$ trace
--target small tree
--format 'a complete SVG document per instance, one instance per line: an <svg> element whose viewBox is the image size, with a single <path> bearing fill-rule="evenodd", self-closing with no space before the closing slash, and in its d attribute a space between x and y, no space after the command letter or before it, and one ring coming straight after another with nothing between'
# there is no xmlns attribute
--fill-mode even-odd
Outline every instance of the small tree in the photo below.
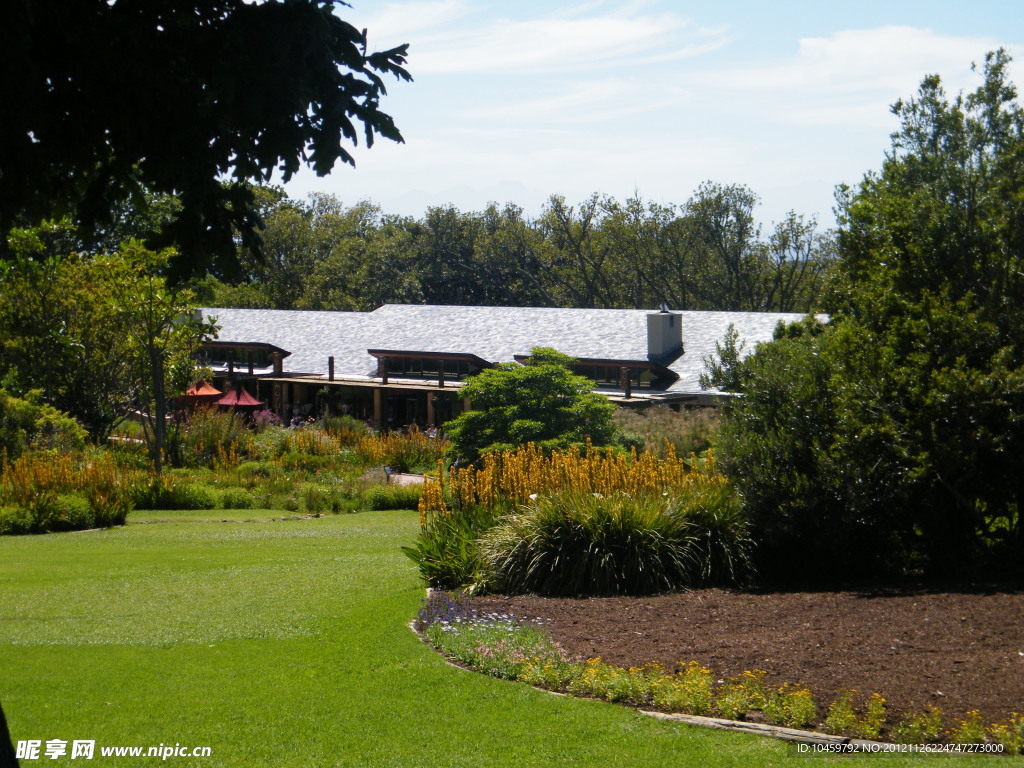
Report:
<svg viewBox="0 0 1024 768"><path fill-rule="evenodd" d="M730 323L723 340L716 343L716 355L702 358L706 370L699 375L699 384L703 390L715 388L723 392L737 393L743 391L745 372L742 363L741 354L747 344L739 339L739 334L734 325Z"/></svg>
<svg viewBox="0 0 1024 768"><path fill-rule="evenodd" d="M461 394L472 401L474 409L464 413L447 425L453 456L460 460L474 462L486 451L509 449L531 442L546 448L561 448L590 439L595 445L606 445L614 441L617 430L611 418L616 407L602 396L592 391L595 383L570 371L574 359L549 348L534 348L524 365L509 363L481 372L462 388Z"/></svg>

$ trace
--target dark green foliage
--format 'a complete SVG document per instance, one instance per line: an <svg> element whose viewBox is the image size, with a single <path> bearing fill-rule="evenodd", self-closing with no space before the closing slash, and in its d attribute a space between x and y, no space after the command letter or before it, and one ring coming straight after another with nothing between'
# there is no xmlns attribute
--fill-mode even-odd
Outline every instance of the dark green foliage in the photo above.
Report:
<svg viewBox="0 0 1024 768"><path fill-rule="evenodd" d="M724 464L745 497L774 569L788 576L872 577L895 574L992 579L1023 575L1024 531L1020 511L1024 445L1024 219L1024 115L1006 78L1007 56L1000 51L986 57L983 85L975 92L948 100L937 77L926 77L916 98L893 106L901 124L880 174L869 174L856 190L841 190L838 276L828 331L808 322L776 334L778 341L762 346L747 364L751 375L743 401L732 407L722 438Z"/></svg>
<svg viewBox="0 0 1024 768"><path fill-rule="evenodd" d="M383 510L416 509L423 492L423 485L376 485L366 489L362 495L362 502L365 508L372 510Z"/></svg>
<svg viewBox="0 0 1024 768"><path fill-rule="evenodd" d="M345 208L337 199L318 194L303 202L282 198L275 191L255 190L268 203L264 208L263 259L241 249L242 276L228 284L209 279L207 305L258 308L372 310L385 303L623 308L668 305L681 310L809 311L819 306L835 256L831 233L817 233L815 222L791 213L765 236L755 222L757 197L746 187L706 183L680 206L646 203L636 195L622 202L595 195L575 206L554 195L536 220L529 220L517 205L490 205L482 212L462 212L450 206L430 208L418 219L388 215L366 201Z"/></svg>
<svg viewBox="0 0 1024 768"><path fill-rule="evenodd" d="M86 432L74 419L43 402L39 391L30 392L25 399L13 397L0 389L0 454L6 454L7 460L12 461L27 449L53 449L66 453L81 449L85 447Z"/></svg>
<svg viewBox="0 0 1024 768"><path fill-rule="evenodd" d="M240 489L227 489L220 494L220 506L224 509L252 509L255 505L255 500L250 492Z"/></svg>
<svg viewBox="0 0 1024 768"><path fill-rule="evenodd" d="M742 392L745 387L745 369L741 363L741 355L746 343L739 340L739 335L734 325L730 324L722 341L716 341L716 355L703 358L705 371L700 374L699 383L702 389L716 389L723 392L736 393Z"/></svg>
<svg viewBox="0 0 1024 768"><path fill-rule="evenodd" d="M491 588L507 594L531 593L562 596L647 594L718 585L733 585L746 581L751 575L752 546L736 495L727 487L713 498L692 497L680 502L660 497L604 496L569 492L537 500L521 513L505 517L482 537L481 546Z"/></svg>
<svg viewBox="0 0 1024 768"><path fill-rule="evenodd" d="M239 0L140 2L92 0L9 0L0 29L0 97L5 116L0 132L0 233L6 232L20 216L34 222L71 211L88 229L111 227L116 211L128 202L142 206L148 193L177 193L181 202L161 236L180 245L185 258L172 265L182 277L211 261L216 273L235 273L235 233L251 246L258 242L254 229L261 219L246 180L263 180L280 171L285 182L305 164L323 176L339 161L355 163L345 146L362 138L370 146L376 135L402 141L390 117L379 109L386 73L408 81L404 68L405 46L368 54L366 35L333 14L333 0L272 0L255 4Z"/></svg>
<svg viewBox="0 0 1024 768"><path fill-rule="evenodd" d="M482 559L478 539L496 523L496 517L493 512L475 506L455 514L434 516L422 528L413 547L403 547L402 551L416 564L423 578L429 586L436 589L482 591L486 588L487 580L485 565Z"/></svg>
<svg viewBox="0 0 1024 768"><path fill-rule="evenodd" d="M446 425L446 433L452 445L452 456L463 461L476 462L485 451L511 449L529 442L552 449L583 443L588 437L596 447L614 443L617 431L612 418L615 408L605 397L593 392L594 382L572 373L570 366L573 359L552 349L535 348L523 365L512 363L485 370L472 378L459 393L470 399L474 410L465 412Z"/></svg>
<svg viewBox="0 0 1024 768"><path fill-rule="evenodd" d="M179 482L165 475L154 475L143 482L137 483L132 489L132 498L136 509L153 510L200 510L215 509L219 507L217 496L205 486L191 483Z"/></svg>

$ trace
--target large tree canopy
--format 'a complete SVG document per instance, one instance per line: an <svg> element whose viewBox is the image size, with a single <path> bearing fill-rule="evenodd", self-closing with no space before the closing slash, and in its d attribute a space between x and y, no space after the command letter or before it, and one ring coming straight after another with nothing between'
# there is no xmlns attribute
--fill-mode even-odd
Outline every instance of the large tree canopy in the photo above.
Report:
<svg viewBox="0 0 1024 768"><path fill-rule="evenodd" d="M868 174L855 190L841 190L838 277L831 304L831 327L821 334L807 324L749 358L747 393L723 429L724 452L765 539L782 568L828 569L839 575L877 575L886 569L946 576L959 572L989 578L1019 569L1024 561L1024 484L1024 194L1024 112L1007 77L1008 58L1002 50L986 57L983 84L972 93L948 97L936 75L925 78L917 95L893 106L901 124L880 172Z"/></svg>
<svg viewBox="0 0 1024 768"><path fill-rule="evenodd" d="M373 142L375 135L403 141L391 118L378 106L385 89L382 73L405 79L405 46L369 54L365 34L333 14L333 0L53 0L8 0L0 13L0 100L5 115L0 124L0 231L72 212L84 229L109 225L112 212L127 200L144 206L147 192L178 194L182 207L162 235L180 246L183 256L174 266L183 277L210 263L216 273L232 273L235 259L234 230L252 246L259 218L246 180L268 180L276 172L286 181L305 163L323 176L338 162L354 163L346 143Z"/></svg>

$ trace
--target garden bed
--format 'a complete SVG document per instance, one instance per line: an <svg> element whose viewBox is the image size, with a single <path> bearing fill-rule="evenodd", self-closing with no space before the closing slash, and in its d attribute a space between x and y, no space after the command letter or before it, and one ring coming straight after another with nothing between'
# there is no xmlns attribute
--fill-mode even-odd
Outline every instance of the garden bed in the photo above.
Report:
<svg viewBox="0 0 1024 768"><path fill-rule="evenodd" d="M886 698L891 723L909 712L939 706L947 723L977 709L986 722L1003 721L1024 708L1024 592L988 590L961 592L741 592L713 589L671 595L580 599L493 596L473 598L475 608L508 613L526 619L542 618L544 627L569 653L627 667L657 661L670 668L677 662L699 661L723 679L748 670L765 669L769 684L795 683L810 688L821 712L845 690L880 694Z"/></svg>

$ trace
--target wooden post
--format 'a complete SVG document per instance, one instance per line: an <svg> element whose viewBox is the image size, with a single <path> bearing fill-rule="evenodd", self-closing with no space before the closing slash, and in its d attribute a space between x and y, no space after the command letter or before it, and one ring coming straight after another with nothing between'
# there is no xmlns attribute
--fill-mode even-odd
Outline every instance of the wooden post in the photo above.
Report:
<svg viewBox="0 0 1024 768"><path fill-rule="evenodd" d="M280 352L275 351L273 354L273 368L274 376L279 377L283 376L283 368L282 357Z"/></svg>
<svg viewBox="0 0 1024 768"><path fill-rule="evenodd" d="M254 353L250 350L246 353L248 365L248 374L253 377L254 373Z"/></svg>
<svg viewBox="0 0 1024 768"><path fill-rule="evenodd" d="M438 384L439 388L444 388L445 384L445 379L444 360L438 360Z"/></svg>
<svg viewBox="0 0 1024 768"><path fill-rule="evenodd" d="M233 376L234 372L234 364L233 360L229 360L228 363L228 374L229 376Z"/></svg>
<svg viewBox="0 0 1024 768"><path fill-rule="evenodd" d="M378 430L382 430L383 420L383 407L382 396L383 390L380 388L374 388L373 393L373 405L374 413L373 418L375 426Z"/></svg>
<svg viewBox="0 0 1024 768"><path fill-rule="evenodd" d="M426 394L426 401L427 405L426 412L426 421L428 426L435 425L435 413L433 401L434 396L432 392L428 391Z"/></svg>
<svg viewBox="0 0 1024 768"><path fill-rule="evenodd" d="M382 380L382 384L388 384L388 362L386 357L382 357L378 359L378 375Z"/></svg>
<svg viewBox="0 0 1024 768"><path fill-rule="evenodd" d="M334 356L328 356L328 381L335 381L335 360Z"/></svg>
<svg viewBox="0 0 1024 768"><path fill-rule="evenodd" d="M620 367L620 385L624 391L625 395L625 399L631 399L631 387L632 385L630 371L629 367Z"/></svg>

